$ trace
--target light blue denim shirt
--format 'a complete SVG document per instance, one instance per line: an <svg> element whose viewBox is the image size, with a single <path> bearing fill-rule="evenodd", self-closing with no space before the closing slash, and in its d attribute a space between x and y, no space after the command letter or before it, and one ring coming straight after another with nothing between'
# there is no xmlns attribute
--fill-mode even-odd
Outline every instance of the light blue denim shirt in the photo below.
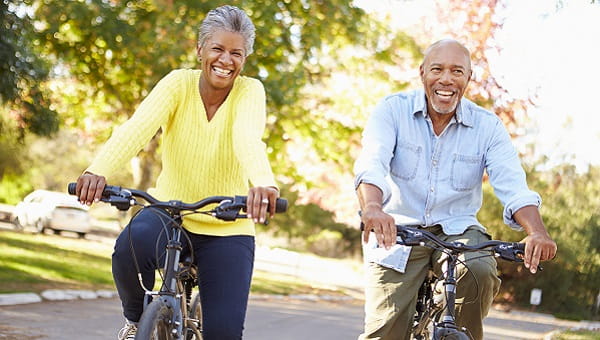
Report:
<svg viewBox="0 0 600 340"><path fill-rule="evenodd" d="M377 186L383 191L384 210L393 216L398 224L404 223L428 225L441 224L446 234L460 234L473 224L481 226L476 217L482 203L482 185L485 170L495 193L504 206L503 219L506 224L517 230L523 230L513 218L513 213L524 206L541 204L540 196L528 188L524 171L517 153L501 120L494 114L463 98L458 106L455 117L440 135L436 136L427 112L424 90L417 91L397 93L386 97L380 102L369 119L363 133L363 149L354 166L356 188L362 182Z"/></svg>

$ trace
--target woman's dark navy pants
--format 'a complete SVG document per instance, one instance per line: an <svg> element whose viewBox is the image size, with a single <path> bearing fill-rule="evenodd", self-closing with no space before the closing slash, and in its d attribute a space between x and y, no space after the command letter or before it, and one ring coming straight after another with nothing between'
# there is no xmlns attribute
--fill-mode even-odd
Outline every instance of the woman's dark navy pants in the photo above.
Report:
<svg viewBox="0 0 600 340"><path fill-rule="evenodd" d="M182 234L181 242L184 249L183 254L188 253L191 246L197 264L203 317L203 336L205 340L218 339L241 339L244 325L254 261L255 243L254 237L245 235L233 236L208 236L186 232L191 242ZM144 285L147 289L153 289L157 264L162 268L167 239L164 226L169 218L158 209L147 208L138 213L117 238L112 259L112 271L117 290L122 303L125 318L133 322L138 322L143 311L144 291L140 285L133 256L134 251Z"/></svg>

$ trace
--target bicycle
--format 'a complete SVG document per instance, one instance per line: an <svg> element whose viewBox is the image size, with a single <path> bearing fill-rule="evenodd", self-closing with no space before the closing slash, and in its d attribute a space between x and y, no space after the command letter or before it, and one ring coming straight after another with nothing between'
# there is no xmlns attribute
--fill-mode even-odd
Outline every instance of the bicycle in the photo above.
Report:
<svg viewBox="0 0 600 340"><path fill-rule="evenodd" d="M442 278L436 277L431 268L418 293L417 303L412 330L413 340L442 340L446 339L465 340L472 339L467 333L467 329L458 327L454 316L456 295L456 285L457 281L455 276L457 264L461 262L459 255L466 252L488 251L490 255L481 255L499 257L504 260L515 262L523 262L525 244L521 243L492 240L469 246L461 242L445 242L429 231L423 230L421 226L407 226L397 225L397 243L409 246L425 246L443 252L447 255L446 261L447 269ZM441 298L434 293L439 281L443 282L444 290ZM542 266L538 266L538 270L543 270Z"/></svg>
<svg viewBox="0 0 600 340"><path fill-rule="evenodd" d="M183 231L183 216L196 213L209 215L225 221L233 221L239 218L247 218L246 214L242 213L246 207L246 196L212 196L193 203L186 203L177 200L161 201L144 191L114 186L106 185L100 200L111 205L124 212L133 206L139 206L143 209L152 208L159 209L168 214L169 218L164 227L164 231L168 237L163 266L159 273L162 279L162 283L158 291L152 291L143 286L141 275L138 269L138 278L142 287L146 293L143 312L138 325L136 339L171 340L202 340L202 312L198 293L192 294L197 282L197 270L193 260L193 254L182 258L182 235L187 236ZM276 202L276 212L281 213L287 211L287 200L279 197ZM68 194L76 195L76 183L68 183ZM216 205L208 210L201 210L209 205ZM143 199L148 204L142 204L137 198Z"/></svg>
<svg viewBox="0 0 600 340"><path fill-rule="evenodd" d="M472 339L466 332L466 328L459 329L454 316L457 282L455 277L457 264L461 261L458 256L464 252L489 251L489 255L482 256L496 256L508 261L517 262L523 262L525 244L521 243L492 240L470 246L460 242L445 242L419 225L397 225L397 244L409 246L424 246L446 253L447 270L444 277L440 278L436 276L431 267L426 278L422 284L417 295L417 303L411 333L414 340L468 340ZM441 280L444 287L444 292L442 296L435 293L435 288ZM364 224L361 223L361 230L364 230ZM542 266L538 266L538 270L542 270Z"/></svg>

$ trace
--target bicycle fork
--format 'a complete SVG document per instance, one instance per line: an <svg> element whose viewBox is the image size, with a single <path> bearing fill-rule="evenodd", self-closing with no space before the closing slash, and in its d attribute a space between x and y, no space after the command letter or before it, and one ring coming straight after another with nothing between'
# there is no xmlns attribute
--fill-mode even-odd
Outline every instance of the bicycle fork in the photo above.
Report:
<svg viewBox="0 0 600 340"><path fill-rule="evenodd" d="M178 292L178 287L179 263L182 250L182 245L180 241L181 233L181 229L177 228L172 229L172 234L167 243L166 258L164 266L164 271L165 275L161 292L165 295L169 296L171 301L171 307L174 310L172 323L173 323L172 335L176 337L183 334L183 318L181 304L181 292Z"/></svg>
<svg viewBox="0 0 600 340"><path fill-rule="evenodd" d="M444 337L452 334L456 334L461 332L456 325L455 312L456 286L457 283L455 275L456 264L458 260L458 254L454 252L448 254L447 265L447 276L443 283L446 302L446 306L439 322L434 326L434 339L444 339Z"/></svg>
<svg viewBox="0 0 600 340"><path fill-rule="evenodd" d="M180 241L181 231L179 228L172 228L172 235L169 235L167 242L165 260L163 268L164 277L161 287L158 291L154 291L146 290L144 305L144 309L155 298L162 300L164 304L173 310L172 317L169 321L172 327L171 331L172 335L175 339L181 339L180 335L183 334L183 319L181 301L181 293L178 288L179 262L180 256L183 248Z"/></svg>

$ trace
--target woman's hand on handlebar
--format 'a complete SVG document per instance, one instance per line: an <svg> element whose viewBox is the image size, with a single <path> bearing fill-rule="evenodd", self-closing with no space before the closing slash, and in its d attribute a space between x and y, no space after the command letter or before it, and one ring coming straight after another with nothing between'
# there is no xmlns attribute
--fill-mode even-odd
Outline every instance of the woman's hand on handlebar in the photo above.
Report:
<svg viewBox="0 0 600 340"><path fill-rule="evenodd" d="M267 219L267 214L272 218L276 211L276 201L279 196L279 192L277 188L273 187L254 187L249 189L247 200L247 207L246 207L248 218L253 219L255 223L264 223Z"/></svg>
<svg viewBox="0 0 600 340"><path fill-rule="evenodd" d="M106 185L106 181L105 177L93 174L89 172L86 172L77 179L76 194L82 204L87 204L88 206L95 202L98 202L102 196L103 190Z"/></svg>

